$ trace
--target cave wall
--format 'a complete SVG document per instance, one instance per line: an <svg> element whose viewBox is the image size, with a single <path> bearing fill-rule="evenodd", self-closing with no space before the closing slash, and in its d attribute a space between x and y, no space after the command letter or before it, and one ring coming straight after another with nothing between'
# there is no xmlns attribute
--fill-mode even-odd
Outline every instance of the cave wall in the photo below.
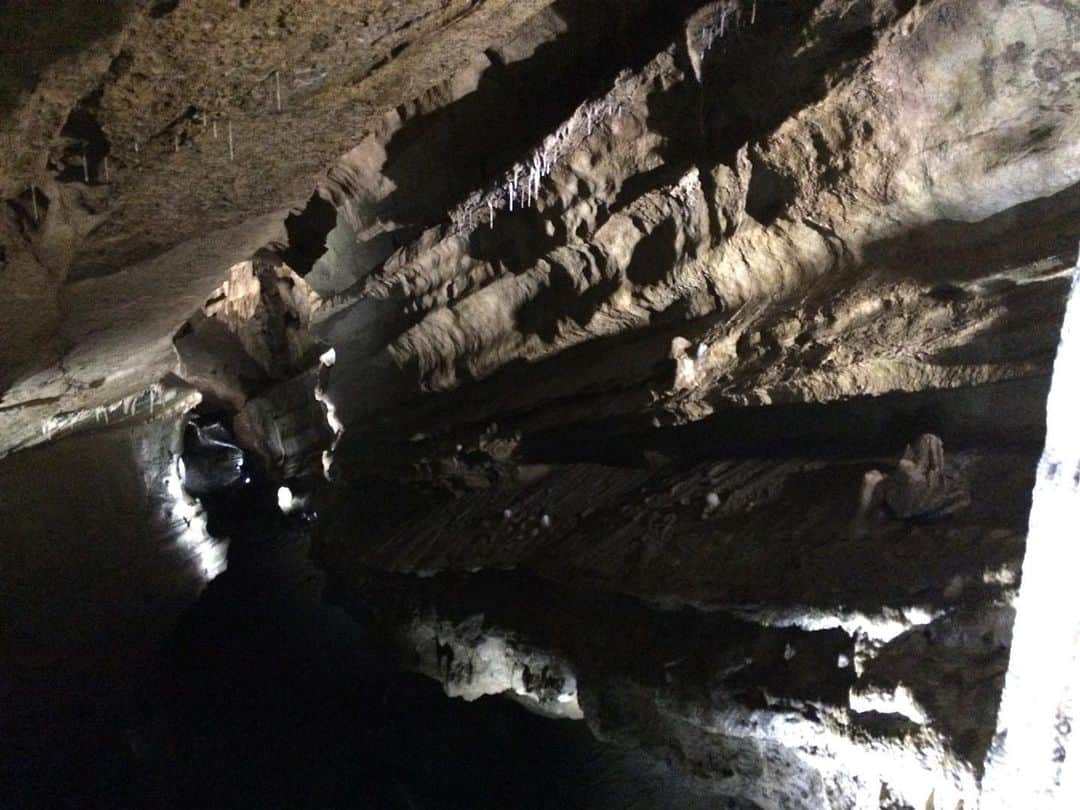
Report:
<svg viewBox="0 0 1080 810"><path fill-rule="evenodd" d="M1006 659L1046 391L1080 236L1077 9L1069 0L476 1L334 4L303 0L49 3L52 15L0 8L6 71L0 90L0 472L12 578L4 596L16 637L54 651L81 644L40 618L84 592L93 626L119 633L132 600L107 594L157 582L154 565L125 585L110 575L65 593L33 584L93 547L94 571L149 554L172 571L175 532L146 506L161 496L175 422L189 394L226 413L241 444L263 461L274 484L299 479L318 491L318 553L345 601L375 601L406 662L462 696L505 691L535 708L581 714L596 734L671 762L705 791L762 806L897 807L974 801ZM865 533L852 530L869 473L894 474L906 445L928 431L940 436L971 503L926 525L900 515ZM127 504L112 534L90 507L108 499ZM193 599L186 572L163 591ZM515 592L546 618L514 612ZM50 526L57 543L35 545L40 526Z"/></svg>

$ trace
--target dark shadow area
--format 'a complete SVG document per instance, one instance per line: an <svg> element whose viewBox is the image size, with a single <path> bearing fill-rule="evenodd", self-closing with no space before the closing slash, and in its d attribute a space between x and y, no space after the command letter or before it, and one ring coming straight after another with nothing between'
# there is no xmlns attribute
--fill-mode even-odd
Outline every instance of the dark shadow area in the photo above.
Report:
<svg viewBox="0 0 1080 810"><path fill-rule="evenodd" d="M97 183L102 162L109 152L109 142L101 126L96 119L95 111L101 94L97 92L80 101L72 110L60 133L61 137L68 139L63 153L57 162L50 165L58 181L67 183L76 182L92 185Z"/></svg>
<svg viewBox="0 0 1080 810"><path fill-rule="evenodd" d="M705 612L693 609L660 609L633 597L589 587L569 586L520 571L482 571L471 574L444 572L428 579L375 572L359 589L380 611L380 618L397 625L417 611L460 622L482 613L486 626L511 630L522 642L563 655L575 663L581 683L594 685L608 678L627 678L656 689L665 684L666 664L678 659L683 677L705 683L730 660L754 659L757 663L738 677L755 686L739 696L752 703L763 683L771 694L786 697L808 697L826 703L843 704L855 673L839 678L818 677L824 672L834 674L836 655L851 652L851 638L840 629L809 632L796 628L768 628L736 618L725 612ZM775 667L787 644L818 648L804 657L800 668Z"/></svg>
<svg viewBox="0 0 1080 810"><path fill-rule="evenodd" d="M918 228L913 228L896 237L875 242L865 249L865 262L891 277L908 279L945 286L946 281L957 282L1023 267L1055 254L1064 258L1064 267L1075 265L1080 234L1080 183L1050 196L1033 199L976 222L940 220Z"/></svg>
<svg viewBox="0 0 1080 810"><path fill-rule="evenodd" d="M386 395L368 403L370 409L362 415L368 429L364 434L351 424L334 452L345 468L356 464L370 470L392 465L406 465L431 453L431 446L424 441L405 443L405 439L421 431L428 437L437 437L441 431L481 431L495 418L503 429L538 418L542 423L555 425L578 419L581 413L606 413L623 407L634 412L649 406L648 380L659 378L669 363L669 344L676 335L695 336L709 318L691 322L651 325L635 332L594 339L566 349L553 356L534 362L519 358L506 363L491 375L479 380L464 365L457 369L467 383L449 390L417 392L414 385L418 369L381 366L380 390ZM553 334L554 322L550 312L524 307L526 320L521 328L534 327L538 334ZM581 303L583 308L591 304L587 295ZM339 392L331 389L331 396L336 398Z"/></svg>
<svg viewBox="0 0 1080 810"><path fill-rule="evenodd" d="M408 122L388 143L384 174L395 184L395 191L379 206L378 217L382 219L426 228L443 220L449 207L502 175L564 121L583 100L606 89L620 70L639 68L675 37L686 14L702 3L698 0L680 0L676 3L641 0L631 2L558 0L552 8L567 27L555 40L542 44L529 57L506 64L493 53L475 91L454 102ZM554 244L536 228L523 228L515 221L529 213L498 214L494 232L482 227L473 232L470 252L479 258L496 256L517 270L531 265ZM497 120L499 126L484 126L483 122ZM521 241L526 229L533 238Z"/></svg>
<svg viewBox="0 0 1080 810"><path fill-rule="evenodd" d="M371 632L321 601L321 578L306 560L306 539L278 537L270 546L231 563L228 571L213 582L170 639L162 656L160 688L148 702L137 744L145 747L131 786L131 807L335 808L458 808L665 807L663 803L608 804L605 793L636 795L661 779L641 757L628 757L595 741L584 724L542 719L503 699L490 698L471 704L447 699L435 682L394 669L391 656Z"/></svg>
<svg viewBox="0 0 1080 810"><path fill-rule="evenodd" d="M835 26L824 23L821 35L813 38L814 46L805 48L806 30L820 4L806 0L789 3L761 3L753 27L746 13L737 28L733 20L725 33L704 56L700 84L694 79L686 48L676 50L677 63L690 78L679 86L649 97L648 129L664 136L663 162L660 168L627 179L610 209L598 212L597 227L644 194L675 181L696 164L708 200L714 191L711 170L718 162L734 166L736 150L767 135L799 110L823 98L826 92L826 76L846 72L872 49L874 42L869 8L844 14ZM768 225L781 213L793 192L790 181L764 168L755 174L751 215ZM723 233L716 212L710 205L709 214L713 234Z"/></svg>
<svg viewBox="0 0 1080 810"><path fill-rule="evenodd" d="M746 199L746 212L761 225L769 226L782 214L793 201L795 196L795 185L792 180L776 171L766 164L754 162Z"/></svg>
<svg viewBox="0 0 1080 810"><path fill-rule="evenodd" d="M1045 404L1049 388L1049 377L1035 377L978 386L859 397L828 403L802 403L723 409L707 419L682 426L659 429L634 429L630 420L603 422L526 435L520 449L524 461L538 463L585 461L603 462L626 457L625 445L691 458L712 456L735 457L790 457L794 452L828 456L870 454L883 450L900 451L913 436L926 431L939 435L949 447L960 448L980 444L1017 448L1040 448L1045 435Z"/></svg>
<svg viewBox="0 0 1080 810"><path fill-rule="evenodd" d="M127 21L135 8L134 0L116 0L112 2L97 0L11 0L0 5L0 51L3 55L3 68L0 72L0 116L5 116L13 109L21 93L31 91L41 75L54 61L91 48L94 43L119 31Z"/></svg>
<svg viewBox="0 0 1080 810"><path fill-rule="evenodd" d="M39 188L33 186L26 189L16 197L7 201L8 205L15 216L20 228L25 232L39 228L46 218L51 202L48 196Z"/></svg>
<svg viewBox="0 0 1080 810"><path fill-rule="evenodd" d="M686 161L674 166L667 163L650 170L633 175L625 180L616 195L615 199L608 210L600 217L601 221L606 221L614 214L623 210L633 202L649 192L661 187L675 184L685 174Z"/></svg>
<svg viewBox="0 0 1080 810"><path fill-rule="evenodd" d="M147 9L147 13L151 18L158 19L168 15L178 7L180 0L151 0Z"/></svg>
<svg viewBox="0 0 1080 810"><path fill-rule="evenodd" d="M285 222L288 244L282 255L291 268L301 276L307 275L315 263L326 252L328 235L337 223L337 212L334 206L317 193L314 193L302 211L291 213L286 217Z"/></svg>
<svg viewBox="0 0 1080 810"><path fill-rule="evenodd" d="M102 163L110 151L109 141L97 119L97 112L102 94L100 89L82 98L71 111L60 132L63 145L63 151L50 157L49 168L59 182L96 184L103 173Z"/></svg>
<svg viewBox="0 0 1080 810"><path fill-rule="evenodd" d="M620 283L618 278L603 279L580 292L570 271L551 260L547 286L540 290L535 296L520 307L515 316L516 328L524 334L536 334L549 343L558 335L561 315L570 319L579 326L584 326L619 287ZM601 272L594 268L595 273Z"/></svg>
<svg viewBox="0 0 1080 810"><path fill-rule="evenodd" d="M718 40L706 56L702 68L701 118L707 154L701 163L707 166L712 155L731 165L736 149L774 130L799 110L825 97L829 78L842 76L870 52L874 44L871 7L865 5L839 12L831 19L820 19L817 36L808 36L807 29L820 5L816 0L798 0L782 3L758 3L756 24L746 25Z"/></svg>
<svg viewBox="0 0 1080 810"><path fill-rule="evenodd" d="M459 684L471 676L469 655L451 655L455 631L474 640L505 637L573 662L586 711L596 708L589 696L631 693L627 683L643 685L651 701L668 689L703 701L706 684L745 706L757 707L763 695L812 695L815 705L846 704L854 673L835 670L836 655L847 655L851 638L841 631L754 626L729 613L732 606L816 606L826 611L859 610L872 614L890 605L925 604L954 614L938 623L909 631L916 653L904 642L907 664L920 693L960 689L963 702L938 695L935 722L948 729L958 748L978 768L989 744L1007 656L1008 635L950 633L950 621L978 626L985 620L964 612L997 590L998 584L979 579L983 571L1019 563L1029 515L1038 448L1004 452L993 442L950 455L970 487L972 501L954 514L908 521L887 519L858 541L848 533L864 474L870 469L893 469L897 455L819 459L673 461L646 473L597 467L557 468L527 484L508 482L432 506L366 551L344 562L341 538L328 542L329 566L349 579L338 598L354 614L376 604L376 619L394 627L417 616L443 636L438 661L448 658L445 677ZM402 561L402 548L411 545L408 556L419 569L439 569L433 576L388 576L363 567ZM526 535L542 507L554 518L535 540ZM707 492L722 493L722 513L702 514L701 505ZM947 587L961 573L972 578L961 599ZM752 672L726 667L729 661L752 662Z"/></svg>
<svg viewBox="0 0 1080 810"><path fill-rule="evenodd" d="M643 237L635 246L626 270L626 277L636 285L642 286L657 283L665 278L677 261L676 248L677 227L673 219L666 219Z"/></svg>
<svg viewBox="0 0 1080 810"><path fill-rule="evenodd" d="M1061 277L1039 283L1020 284L1005 278L995 280L985 285L989 289L982 291L983 282L972 285L974 289L952 288L966 298L977 295L1000 300L1004 310L990 328L973 335L964 344L939 350L932 355L931 362L941 366L992 363L1027 362L1036 361L1046 368L1051 368L1058 347L1069 283L1069 278Z"/></svg>
<svg viewBox="0 0 1080 810"><path fill-rule="evenodd" d="M228 568L209 584L168 635L150 653L100 668L42 666L35 674L10 675L6 660L0 686L5 711L0 718L0 784L4 808L253 808L403 808L461 808L651 808L712 806L688 790L667 770L642 755L597 742L584 723L543 719L508 701L489 697L472 704L446 698L438 684L399 669L384 628L368 620L379 612L368 604L350 615L324 601L324 578L309 560L309 513L282 515L275 502L274 489L251 459L242 459L227 435L204 420L205 431L184 441L185 477L201 492L211 532L229 536ZM402 502L373 506L374 523L397 521ZM136 567L126 575L137 580L144 572Z"/></svg>

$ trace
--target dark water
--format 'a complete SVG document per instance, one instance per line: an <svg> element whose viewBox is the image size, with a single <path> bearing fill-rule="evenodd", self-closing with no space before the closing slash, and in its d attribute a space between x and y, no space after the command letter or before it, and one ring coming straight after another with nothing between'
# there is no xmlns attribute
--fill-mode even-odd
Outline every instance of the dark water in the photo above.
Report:
<svg viewBox="0 0 1080 810"><path fill-rule="evenodd" d="M200 465L234 471L236 458L198 445L183 452L188 476L207 485L200 492L210 534L230 538L227 567L192 602L192 561L178 551L175 523L154 521L163 512L160 477L142 473L168 467L169 426L147 426L134 431L110 431L57 443L0 467L0 479L13 509L3 515L9 534L0 575L0 810L31 808L470 808L686 808L719 806L688 791L671 772L641 754L598 742L583 722L542 718L505 699L449 700L436 682L397 669L390 648L364 618L366 607L350 599L348 613L327 603L325 578L310 560L311 524L305 517L280 514L275 488L255 465L214 485L213 475L193 476Z"/></svg>
<svg viewBox="0 0 1080 810"><path fill-rule="evenodd" d="M716 806L684 790L670 774L642 756L596 742L583 722L542 719L508 701L490 697L471 704L446 698L435 682L391 668L377 637L323 600L323 579L308 561L307 531L294 527L258 541L233 542L227 570L212 582L154 654L112 672L86 674L42 673L35 683L13 684L17 720L4 747L4 793L0 806L7 808L512 808Z"/></svg>

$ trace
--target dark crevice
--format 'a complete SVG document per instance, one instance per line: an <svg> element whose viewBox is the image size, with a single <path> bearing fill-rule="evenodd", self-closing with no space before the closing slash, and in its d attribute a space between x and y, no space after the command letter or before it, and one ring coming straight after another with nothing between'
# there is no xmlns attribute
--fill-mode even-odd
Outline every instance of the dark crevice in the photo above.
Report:
<svg viewBox="0 0 1080 810"><path fill-rule="evenodd" d="M643 236L635 246L626 271L627 278L636 285L643 286L658 283L668 275L678 259L676 248L677 227L674 220L666 219L649 233Z"/></svg>
<svg viewBox="0 0 1080 810"><path fill-rule="evenodd" d="M180 0L151 0L146 12L151 18L158 19L166 16L172 13L179 5Z"/></svg>
<svg viewBox="0 0 1080 810"><path fill-rule="evenodd" d="M288 244L282 255L287 264L301 276L307 275L318 260L325 254L327 246L326 240L329 233L337 224L337 209L316 192L311 197L302 211L289 214L285 221Z"/></svg>
<svg viewBox="0 0 1080 810"><path fill-rule="evenodd" d="M72 110L60 133L66 141L60 154L54 156L52 165L59 182L97 184L102 173L101 164L110 151L110 143L96 116L103 90L99 88L81 100Z"/></svg>
<svg viewBox="0 0 1080 810"><path fill-rule="evenodd" d="M827 456L901 451L910 437L921 432L934 432L953 450L980 444L1029 450L1041 446L1045 433L1044 406L1049 386L1049 377L1035 377L972 387L856 397L833 403L807 403L731 408L692 424L662 429L633 430L633 420L612 420L526 435L520 448L521 458L530 463L597 461L609 457L624 458L627 445L691 459L713 455L731 457L787 457L795 446L799 451Z"/></svg>
<svg viewBox="0 0 1080 810"><path fill-rule="evenodd" d="M753 165L746 201L746 213L763 226L768 226L774 223L778 217L782 215L794 200L796 192L795 184L792 179L778 172L768 165L757 161L751 158Z"/></svg>

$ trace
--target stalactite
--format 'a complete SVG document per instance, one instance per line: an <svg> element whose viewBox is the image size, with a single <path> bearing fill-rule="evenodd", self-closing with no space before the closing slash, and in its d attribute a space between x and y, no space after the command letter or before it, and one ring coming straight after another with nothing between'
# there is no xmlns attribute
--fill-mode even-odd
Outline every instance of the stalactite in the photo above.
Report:
<svg viewBox="0 0 1080 810"><path fill-rule="evenodd" d="M531 205L538 202L543 179L551 174L561 159L579 147L601 122L617 117L622 112L623 98L627 91L624 74L620 74L608 94L598 100L583 103L550 135L526 157L512 166L503 177L485 191L475 192L449 213L449 218L457 229L472 228L471 210L485 203L489 208L488 225L493 228L493 208L505 198L505 205L511 212L515 205ZM523 173L525 182L521 183Z"/></svg>

